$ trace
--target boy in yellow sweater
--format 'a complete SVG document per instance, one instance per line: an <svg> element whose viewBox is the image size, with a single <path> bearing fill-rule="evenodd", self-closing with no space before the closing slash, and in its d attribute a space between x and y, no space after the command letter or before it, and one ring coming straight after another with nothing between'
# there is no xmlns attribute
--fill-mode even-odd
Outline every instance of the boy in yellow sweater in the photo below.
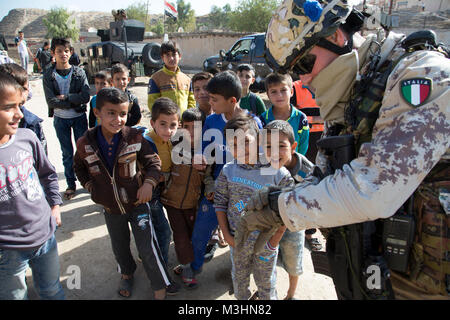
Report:
<svg viewBox="0 0 450 320"><path fill-rule="evenodd" d="M161 56L164 63L163 68L151 76L148 86L148 107L151 113L154 102L161 97L167 97L174 101L179 106L181 114L188 108L196 107L196 102L194 96L190 78L180 70L178 65L181 58L180 51L175 42L169 41L161 44Z"/></svg>
<svg viewBox="0 0 450 320"><path fill-rule="evenodd" d="M155 149L161 161L161 172L164 177L164 181L167 181L171 171L172 163L171 157L172 147L171 138L177 131L179 125L180 113L178 106L169 98L163 97L155 101L151 116L151 123L152 129L148 130L143 133L145 139L150 142L151 146ZM161 181L153 192L153 196L150 205L152 212L152 218L158 243L165 261L168 265L169 251L169 246L171 238L171 232L169 224L164 214L163 207L160 200L160 193L164 188L165 182Z"/></svg>

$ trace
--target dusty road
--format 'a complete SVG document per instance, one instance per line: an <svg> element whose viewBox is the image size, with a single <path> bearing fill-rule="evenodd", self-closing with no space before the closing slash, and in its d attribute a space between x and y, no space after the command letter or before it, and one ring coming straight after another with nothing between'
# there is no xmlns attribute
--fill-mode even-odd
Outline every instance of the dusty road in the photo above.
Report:
<svg viewBox="0 0 450 320"><path fill-rule="evenodd" d="M72 300L123 299L117 295L117 288L120 276L117 270L102 212L101 207L92 202L88 193L77 183L77 194L71 201L65 201L61 208L63 225L56 231L60 258L61 272L61 279L67 298ZM228 248L219 248L212 261L204 265L202 274L198 275L199 289L193 290L181 289L177 296L167 298L171 300L235 300L234 296L229 294L231 283L230 270L231 266ZM65 190L66 184L64 177L60 146L53 127L53 119L47 117L47 107L42 87L42 79L38 77L31 77L30 82L33 93L32 99L26 103L26 107L44 120L44 131L48 140L49 156L58 173L61 193ZM301 300L318 299L336 299L336 295L332 281L329 277L314 273L309 250L305 248L304 253L304 273L300 277L296 297ZM135 276L136 281L131 299L152 299L153 295L141 263L139 263ZM147 86L148 78L138 78L136 85L130 90L137 95L141 106L147 106ZM277 271L278 276L277 285L278 295L281 300L285 296L288 286L288 277L286 272L278 266ZM177 263L172 241L169 256L169 265L170 271ZM26 281L31 285L30 298L37 299L32 287L32 281L30 277ZM148 114L144 114L144 118L141 123L145 125L149 123ZM132 254L137 257L136 248L132 240ZM81 281L77 283L74 277L79 272ZM252 290L256 291L256 287L252 279L251 286ZM181 279L174 275L174 279L181 284ZM28 270L28 277L32 274Z"/></svg>

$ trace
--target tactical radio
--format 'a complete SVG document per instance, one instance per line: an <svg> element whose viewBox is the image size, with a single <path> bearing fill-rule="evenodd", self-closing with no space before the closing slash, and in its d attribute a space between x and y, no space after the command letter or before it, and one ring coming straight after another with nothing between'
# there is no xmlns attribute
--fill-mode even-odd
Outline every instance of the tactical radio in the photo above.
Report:
<svg viewBox="0 0 450 320"><path fill-rule="evenodd" d="M385 220L383 228L383 246L384 256L388 263L389 268L396 271L403 272L407 271L409 253L413 241L415 228L414 218L412 215L400 214L395 214L395 215Z"/></svg>

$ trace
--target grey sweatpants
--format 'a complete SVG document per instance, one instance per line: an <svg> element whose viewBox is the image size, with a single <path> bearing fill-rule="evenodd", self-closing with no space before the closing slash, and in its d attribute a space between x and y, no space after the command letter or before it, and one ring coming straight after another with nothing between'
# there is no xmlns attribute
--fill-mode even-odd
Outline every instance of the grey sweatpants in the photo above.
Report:
<svg viewBox="0 0 450 320"><path fill-rule="evenodd" d="M151 288L155 291L165 288L172 283L166 265L160 251L150 216L150 208L147 202L136 207L130 212L123 215L104 213L106 223L112 246L112 249L120 269L120 274L132 275L136 269L136 264L130 249L130 232L128 224L130 224L135 239L136 245L146 273L151 283Z"/></svg>

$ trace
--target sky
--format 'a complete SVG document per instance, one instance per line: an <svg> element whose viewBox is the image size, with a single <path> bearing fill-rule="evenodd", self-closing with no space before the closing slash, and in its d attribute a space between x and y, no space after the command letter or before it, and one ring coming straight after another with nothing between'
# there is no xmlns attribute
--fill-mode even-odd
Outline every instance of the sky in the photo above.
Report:
<svg viewBox="0 0 450 320"><path fill-rule="evenodd" d="M64 7L70 11L94 11L111 12L112 9L124 9L130 5L141 2L147 2L147 0L80 0L38 0L16 0L12 1L4 0L0 0L0 21L6 16L11 9L22 8L33 8L49 10L54 7ZM185 2L190 3L197 16L207 14L209 13L212 6L215 5L221 7L228 3L234 8L238 2L238 0L185 0ZM154 14L163 13L163 6L164 0L149 0L149 13ZM176 3L176 0L169 0L169 2Z"/></svg>

